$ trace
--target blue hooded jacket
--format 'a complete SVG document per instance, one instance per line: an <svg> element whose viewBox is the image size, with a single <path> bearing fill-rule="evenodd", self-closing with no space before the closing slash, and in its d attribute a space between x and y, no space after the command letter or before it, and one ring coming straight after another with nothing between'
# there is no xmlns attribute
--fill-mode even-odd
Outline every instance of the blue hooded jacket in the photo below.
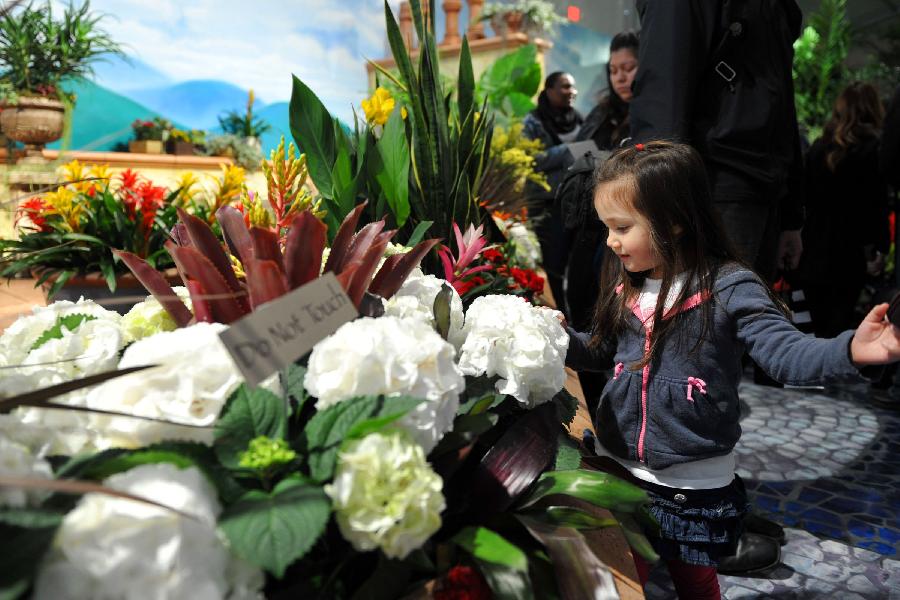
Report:
<svg viewBox="0 0 900 600"><path fill-rule="evenodd" d="M672 308L663 318L688 310L680 331L670 332L657 358L641 370L633 371L628 367L640 361L648 347L653 314L641 314L636 303L625 331L615 340L606 341L594 348L587 347L591 335L569 329L570 342L566 363L576 370L598 371L614 368L614 377L605 386L594 422L598 440L616 456L646 464L651 470L730 453L740 436L738 388L742 372L741 358L745 351L773 378L790 386L865 380L850 359L849 346L854 331L848 331L832 339L816 338L798 331L771 299L763 282L752 272L742 267L725 265L716 280L713 294L696 292L681 306ZM712 323L704 341L692 352L703 329L701 302L712 302Z"/></svg>

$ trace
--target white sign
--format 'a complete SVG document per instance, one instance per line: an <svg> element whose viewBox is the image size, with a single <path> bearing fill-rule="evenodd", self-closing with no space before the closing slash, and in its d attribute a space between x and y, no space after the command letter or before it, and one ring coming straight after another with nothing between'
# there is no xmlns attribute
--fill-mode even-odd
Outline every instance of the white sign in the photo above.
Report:
<svg viewBox="0 0 900 600"><path fill-rule="evenodd" d="M344 323L352 320L358 316L356 309L334 275L329 273L277 299L265 304L220 333L220 337L242 374L250 385L256 385L274 373L288 366L310 351L316 343L334 332Z"/></svg>

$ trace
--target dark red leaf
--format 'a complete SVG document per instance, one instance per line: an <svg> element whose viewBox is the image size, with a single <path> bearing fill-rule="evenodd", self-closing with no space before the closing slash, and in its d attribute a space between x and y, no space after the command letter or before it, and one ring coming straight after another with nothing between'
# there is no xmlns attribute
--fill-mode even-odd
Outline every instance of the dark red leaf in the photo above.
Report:
<svg viewBox="0 0 900 600"><path fill-rule="evenodd" d="M217 322L228 324L240 318L250 310L246 307L247 302L239 303L236 297L237 293L244 294L242 289L238 292L233 291L218 271L206 257L194 248L187 248L179 247L174 249L174 255L185 270L189 278L198 281L207 296L206 298L210 311Z"/></svg>
<svg viewBox="0 0 900 600"><path fill-rule="evenodd" d="M179 298L163 275L157 271L139 257L126 251L113 250L113 253L121 259L145 288L154 296L172 317L178 327L185 327L192 318L192 314Z"/></svg>
<svg viewBox="0 0 900 600"><path fill-rule="evenodd" d="M366 225L355 234L350 243L349 248L341 263L335 266L335 272L340 272L345 265L362 259L368 251L375 239L382 231L385 226L385 221L381 220Z"/></svg>
<svg viewBox="0 0 900 600"><path fill-rule="evenodd" d="M362 258L362 262L360 266L356 271L350 284L348 295L355 306L359 308L361 300L368 287L374 273L377 268L391 237L397 232L391 231L378 235L365 254Z"/></svg>
<svg viewBox="0 0 900 600"><path fill-rule="evenodd" d="M191 246L191 242L185 226L182 222L178 222L173 227L170 234L175 243L179 246L185 246L183 247Z"/></svg>
<svg viewBox="0 0 900 600"><path fill-rule="evenodd" d="M330 253L324 269L325 272L339 272L343 270L337 267L343 263L356 229L357 224L363 210L368 203L365 201L355 207L344 219L334 239Z"/></svg>
<svg viewBox="0 0 900 600"><path fill-rule="evenodd" d="M251 304L254 310L261 305L284 295L289 289L285 276L277 264L273 261L269 260L251 259L246 267L247 281Z"/></svg>
<svg viewBox="0 0 900 600"><path fill-rule="evenodd" d="M391 256L384 264L369 287L369 291L386 299L390 298L398 291L414 268L419 265L424 256L441 240L437 239L431 239L420 242L410 252L400 255L396 261L391 261Z"/></svg>
<svg viewBox="0 0 900 600"><path fill-rule="evenodd" d="M207 223L198 217L191 215L179 208L178 210L179 218L184 225L193 247L209 261L219 273L232 292L241 292L242 288L235 274L230 261L220 242ZM245 310L249 308L244 297L236 297L237 301ZM195 275L194 278L201 279Z"/></svg>
<svg viewBox="0 0 900 600"><path fill-rule="evenodd" d="M322 255L327 239L327 227L308 210L299 214L294 220L287 234L284 257L287 279L291 289L295 289L309 282L318 277L321 269Z"/></svg>
<svg viewBox="0 0 900 600"><path fill-rule="evenodd" d="M223 236L232 254L237 257L243 263L253 257L253 245L249 231L243 217L242 213L235 208L229 205L224 205L216 211L216 217L222 230Z"/></svg>
<svg viewBox="0 0 900 600"><path fill-rule="evenodd" d="M265 261L272 261L278 266L282 273L285 273L283 258L279 243L278 235L275 232L257 227L250 227L250 233L254 250L254 258ZM245 273L249 271L249 267L245 263Z"/></svg>
<svg viewBox="0 0 900 600"><path fill-rule="evenodd" d="M545 403L530 411L516 421L488 451L476 467L472 484L467 488L471 490L470 503L486 513L500 512L509 507L540 475L556 456L558 442L555 407L552 403Z"/></svg>
<svg viewBox="0 0 900 600"><path fill-rule="evenodd" d="M209 302L205 297L205 292L202 286L198 281L188 278L185 282L191 297L193 310L196 322L215 322Z"/></svg>
<svg viewBox="0 0 900 600"><path fill-rule="evenodd" d="M340 274L336 275L337 280L341 285L345 292L347 291L357 270L362 265L361 261L352 263L345 268Z"/></svg>

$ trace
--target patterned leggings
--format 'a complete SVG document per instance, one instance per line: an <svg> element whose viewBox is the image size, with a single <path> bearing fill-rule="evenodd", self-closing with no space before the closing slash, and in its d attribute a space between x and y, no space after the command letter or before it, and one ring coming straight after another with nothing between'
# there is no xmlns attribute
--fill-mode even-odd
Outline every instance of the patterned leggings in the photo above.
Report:
<svg viewBox="0 0 900 600"><path fill-rule="evenodd" d="M679 598L683 600L721 600L721 595L715 567L691 565L678 560L668 560L666 563L677 592ZM642 587L646 585L651 567L645 560L638 555L634 555L634 560Z"/></svg>

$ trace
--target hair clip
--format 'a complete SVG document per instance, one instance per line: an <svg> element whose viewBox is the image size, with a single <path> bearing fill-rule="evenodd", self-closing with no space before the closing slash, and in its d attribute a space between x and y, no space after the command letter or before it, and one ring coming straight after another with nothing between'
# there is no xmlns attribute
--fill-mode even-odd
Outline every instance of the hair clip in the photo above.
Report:
<svg viewBox="0 0 900 600"><path fill-rule="evenodd" d="M635 144L635 149L638 151L642 151L646 148L645 147L643 143L639 143Z"/></svg>

